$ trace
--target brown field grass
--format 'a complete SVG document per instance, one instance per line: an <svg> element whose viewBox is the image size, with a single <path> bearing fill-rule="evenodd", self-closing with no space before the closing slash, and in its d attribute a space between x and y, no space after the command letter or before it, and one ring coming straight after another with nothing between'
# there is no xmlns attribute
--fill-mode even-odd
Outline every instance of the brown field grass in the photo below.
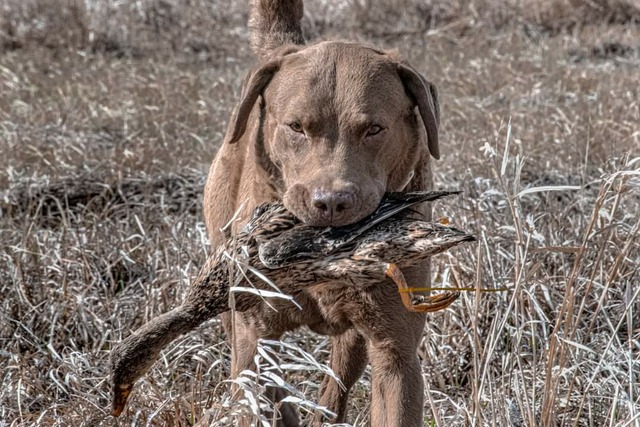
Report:
<svg viewBox="0 0 640 427"><path fill-rule="evenodd" d="M310 38L329 37L351 38L399 50L440 89L443 114L441 161L435 164L437 188L464 190L464 198L436 204L435 213L478 236L478 245L457 249L434 260L436 283L508 289L507 293L465 294L452 308L431 316L420 351L427 390L425 426L638 426L640 422L640 6L637 0L585 0L519 1L458 0L438 3L413 0L339 2L334 0L307 4L305 28ZM208 250L200 197L207 168L220 142L242 78L253 62L247 45L247 2L149 0L134 2L64 0L7 0L0 7L0 373L0 426L118 425L109 414L108 356L111 346L150 319L179 303ZM137 385L121 425L233 425L233 417L256 406L249 401L232 404L228 397L228 351L217 319L168 347L150 373ZM325 363L328 349L327 339L302 329L285 337L289 346L278 351L281 364L300 365L302 349ZM314 400L322 370L312 363L280 373L304 399ZM354 391L350 419L356 426L368 423L368 378L366 373ZM260 396L260 386L247 380L247 396Z"/></svg>

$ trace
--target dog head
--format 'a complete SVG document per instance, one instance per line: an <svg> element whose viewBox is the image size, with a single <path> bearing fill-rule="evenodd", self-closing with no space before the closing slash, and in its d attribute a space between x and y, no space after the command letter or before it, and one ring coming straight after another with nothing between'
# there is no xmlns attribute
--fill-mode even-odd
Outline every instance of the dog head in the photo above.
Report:
<svg viewBox="0 0 640 427"><path fill-rule="evenodd" d="M379 203L385 191L400 191L409 183L420 159L439 156L438 141L439 109L436 88L408 65L389 54L356 43L324 42L306 47L289 47L279 51L263 65L250 73L244 87L241 101L233 116L226 143L237 143L245 133L251 112L258 105L258 128L253 131L255 148L260 165L269 172L286 207L304 222L320 226L337 226L356 222L372 212Z"/></svg>

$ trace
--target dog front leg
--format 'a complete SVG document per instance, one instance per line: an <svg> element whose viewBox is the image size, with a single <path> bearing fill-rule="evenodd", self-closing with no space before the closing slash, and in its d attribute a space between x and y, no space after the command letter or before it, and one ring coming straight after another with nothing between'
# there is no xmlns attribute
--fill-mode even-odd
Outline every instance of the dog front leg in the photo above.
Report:
<svg viewBox="0 0 640 427"><path fill-rule="evenodd" d="M257 349L258 338L277 340L280 338L280 334L272 336L265 336L259 337L251 316L246 313L236 313L232 316L229 311L221 315L223 325L231 347L231 378L235 379L245 370L256 371L255 360ZM282 403L279 408L278 420L274 425L278 427L295 427L299 426L298 416L294 408L289 403ZM286 393L281 389L270 387L267 390L267 398L272 402L276 403L286 397ZM243 417L237 421L237 427L249 427L253 425L251 417ZM243 398L241 388L233 383L232 390L232 395L235 400ZM274 414L267 414L272 420Z"/></svg>
<svg viewBox="0 0 640 427"><path fill-rule="evenodd" d="M315 412L312 426L321 426L323 422L340 423L346 422L348 397L351 388L358 380L366 368L367 362L367 351L365 339L354 329L350 329L343 334L331 337L331 353L330 366L343 385L330 376L326 375L320 387L320 404L336 414L335 418L328 420L319 412Z"/></svg>
<svg viewBox="0 0 640 427"><path fill-rule="evenodd" d="M416 352L423 333L426 318L425 314L407 311L398 296L398 291L389 280L370 294L371 300L365 301L357 319L356 325L368 342L368 351L371 368L371 427L417 427L423 425L424 387L420 363ZM429 270L428 265L417 268L407 268L405 274L410 282L420 285L428 284Z"/></svg>
<svg viewBox="0 0 640 427"><path fill-rule="evenodd" d="M387 341L381 343L371 342L369 349L372 372L371 413L371 426L390 427L418 427L423 425L424 388L420 365L415 346L408 346L406 342L400 344Z"/></svg>

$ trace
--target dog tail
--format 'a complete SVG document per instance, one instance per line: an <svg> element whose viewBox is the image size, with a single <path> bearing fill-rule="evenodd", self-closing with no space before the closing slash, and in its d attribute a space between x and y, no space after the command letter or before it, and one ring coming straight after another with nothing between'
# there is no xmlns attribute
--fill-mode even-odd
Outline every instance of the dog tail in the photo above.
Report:
<svg viewBox="0 0 640 427"><path fill-rule="evenodd" d="M249 27L251 31L251 46L254 52L262 59L268 58L274 49L287 44L296 44L301 45L305 43L302 32L300 22L303 16L303 4L302 0L252 0L249 23Z"/></svg>

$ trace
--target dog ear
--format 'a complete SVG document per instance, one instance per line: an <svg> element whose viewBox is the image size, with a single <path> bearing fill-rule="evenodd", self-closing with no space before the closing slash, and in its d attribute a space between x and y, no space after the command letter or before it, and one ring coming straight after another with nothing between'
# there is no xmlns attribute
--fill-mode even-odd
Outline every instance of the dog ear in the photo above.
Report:
<svg viewBox="0 0 640 427"><path fill-rule="evenodd" d="M440 158L438 139L438 132L440 120L440 114L437 90L436 87L411 67L405 64L398 63L398 72L407 93L417 105L421 117L427 132L429 153L436 159Z"/></svg>
<svg viewBox="0 0 640 427"><path fill-rule="evenodd" d="M241 101L234 111L229 128L227 142L231 144L235 143L242 137L246 130L247 123L251 112L255 103L275 74L279 70L281 63L281 59L276 59L263 65L255 71L249 73L242 90Z"/></svg>

